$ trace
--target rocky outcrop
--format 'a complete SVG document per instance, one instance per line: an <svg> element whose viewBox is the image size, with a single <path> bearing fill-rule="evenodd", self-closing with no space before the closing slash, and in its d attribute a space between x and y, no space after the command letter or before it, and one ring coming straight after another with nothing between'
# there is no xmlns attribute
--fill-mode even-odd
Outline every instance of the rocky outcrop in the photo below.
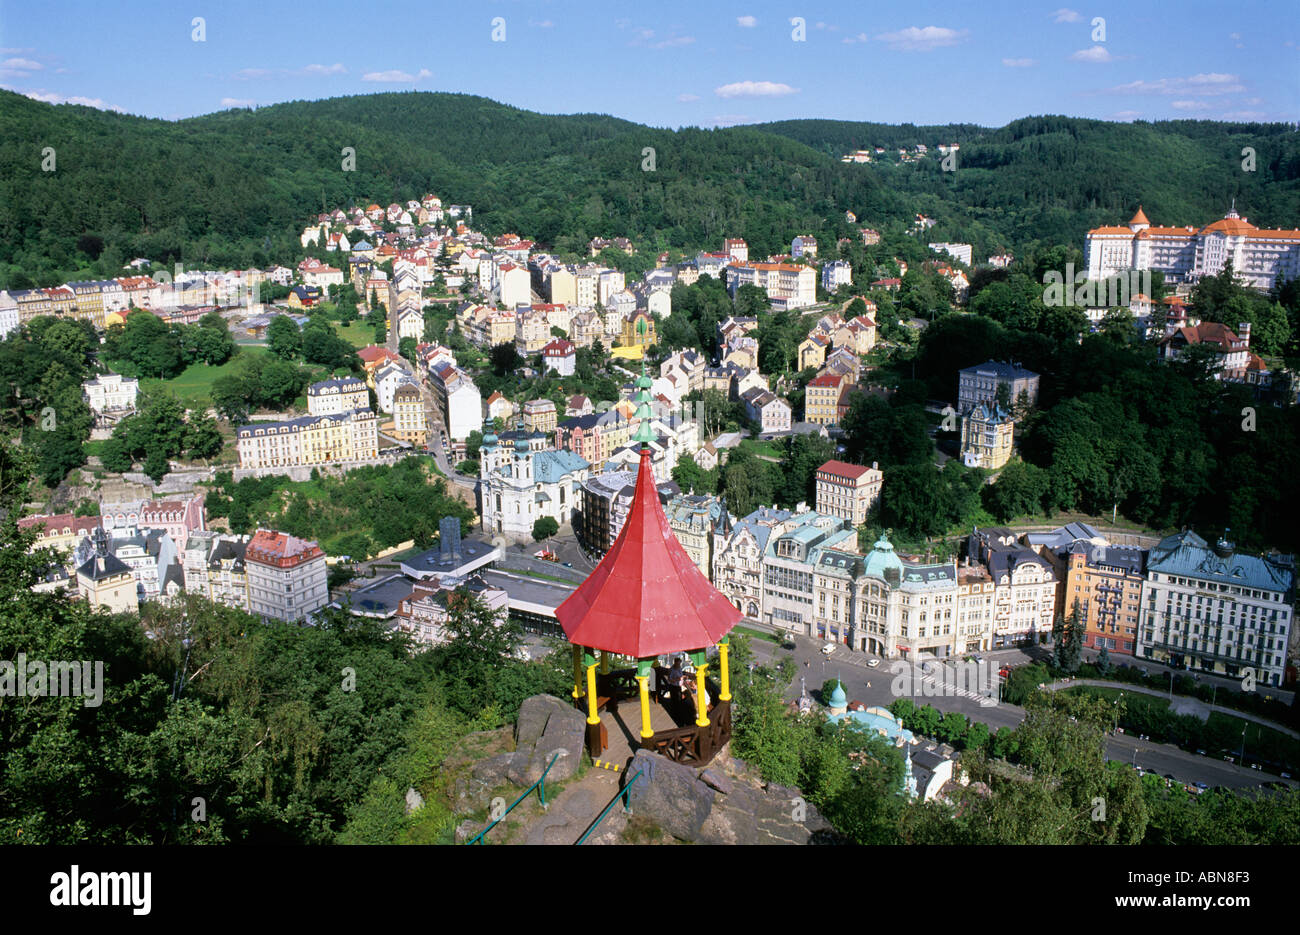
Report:
<svg viewBox="0 0 1300 935"><path fill-rule="evenodd" d="M560 755L547 774L548 781L561 781L574 776L581 762L585 738L586 721L582 714L574 707L552 696L538 695L528 698L521 706L516 726L516 751L507 773L508 778L517 785L526 786L539 779L555 754Z"/></svg>
<svg viewBox="0 0 1300 935"><path fill-rule="evenodd" d="M744 765L721 756L706 768L699 769L677 763L645 750L638 750L626 774L633 777L639 769L644 773L631 787L630 800L635 814L649 818L678 840L707 844L739 844L744 845L829 843L835 839L833 829L813 806L806 803L797 789L770 784L762 786L746 780Z"/></svg>

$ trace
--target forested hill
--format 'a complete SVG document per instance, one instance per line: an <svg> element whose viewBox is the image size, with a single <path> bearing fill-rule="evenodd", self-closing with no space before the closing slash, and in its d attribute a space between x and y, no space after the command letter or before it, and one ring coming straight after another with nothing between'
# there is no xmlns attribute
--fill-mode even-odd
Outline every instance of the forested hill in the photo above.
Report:
<svg viewBox="0 0 1300 935"><path fill-rule="evenodd" d="M1139 203L1155 225L1199 226L1223 216L1235 198L1238 213L1263 227L1300 227L1300 136L1295 125L1180 121L1119 123L1055 116L1023 118L996 130L969 125L899 126L832 120L799 120L757 125L754 129L789 137L832 157L877 145L888 149L883 162L845 168L872 173L922 206L918 209L941 220L933 238L974 242L977 254L997 248L1000 242L1013 249L1031 240L1081 245L1083 232L1098 225L1125 223ZM893 165L897 148L926 144L931 157L916 163ZM936 146L954 142L960 145L955 172L943 172ZM1254 149L1254 172L1243 169L1244 148Z"/></svg>
<svg viewBox="0 0 1300 935"><path fill-rule="evenodd" d="M1240 212L1258 224L1300 224L1295 132L1288 127L1199 123L1115 124L1059 118L1030 118L996 130L973 127L896 127L817 120L711 130L665 131L602 115L541 115L469 95L407 92L289 103L168 122L67 105L54 106L0 90L0 288L115 274L122 262L138 255L194 267L286 263L298 257L297 234L316 212L359 202L404 200L432 191L448 202L473 204L475 225L491 234L514 230L561 252L583 252L591 236L629 236L644 249L719 249L724 236L744 236L755 255L785 251L796 232L831 238L851 233L844 211L880 229L901 230L917 210L941 219L927 239L970 240L979 254L1036 240L1079 244L1087 227L1124 221L1140 201L1156 223L1203 223L1220 215L1234 195ZM878 141L881 145L961 142L959 171L941 173L938 157L902 166L842 165L839 154ZM1240 171L1241 146L1257 147L1258 172ZM342 171L343 148L355 148L355 171ZM41 170L45 147L54 149L55 172Z"/></svg>

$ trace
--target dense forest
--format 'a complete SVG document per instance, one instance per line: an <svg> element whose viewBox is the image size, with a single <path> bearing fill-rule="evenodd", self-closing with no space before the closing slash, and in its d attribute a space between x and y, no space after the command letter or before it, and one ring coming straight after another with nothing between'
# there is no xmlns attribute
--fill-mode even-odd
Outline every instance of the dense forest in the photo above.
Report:
<svg viewBox="0 0 1300 935"><path fill-rule="evenodd" d="M110 275L135 255L194 267L287 262L300 254L295 238L311 215L326 208L415 197L432 190L449 203L472 204L476 226L491 234L515 230L559 251L582 252L592 236L628 236L644 249L719 247L724 236L744 236L754 256L785 251L795 232L833 238L851 234L845 211L882 230L902 231L918 210L940 220L926 239L972 241L979 255L1038 242L1078 244L1088 227L1124 221L1140 201L1156 223L1201 224L1222 215L1234 197L1240 213L1265 226L1293 225L1300 216L1300 144L1291 125L1226 124L1190 121L1124 124L1059 117L1030 117L996 130L971 126L919 127L809 120L710 130L649 128L604 115L540 115L469 95L409 92L288 103L167 122L66 105L54 106L0 91L0 286L49 285L80 276ZM837 157L857 146L961 143L957 172L943 172L938 157L905 164L844 165ZM1255 171L1242 171L1242 148L1256 150ZM345 147L355 150L355 172L342 169ZM53 150L53 171L44 171L47 148Z"/></svg>

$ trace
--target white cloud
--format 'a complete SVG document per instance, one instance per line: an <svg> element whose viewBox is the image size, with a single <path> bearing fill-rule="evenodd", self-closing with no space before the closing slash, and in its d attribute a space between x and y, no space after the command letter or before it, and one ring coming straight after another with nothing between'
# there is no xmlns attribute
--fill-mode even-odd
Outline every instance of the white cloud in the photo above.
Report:
<svg viewBox="0 0 1300 935"><path fill-rule="evenodd" d="M552 28L554 25L553 21L548 19L536 22L530 21L530 25L546 29Z"/></svg>
<svg viewBox="0 0 1300 935"><path fill-rule="evenodd" d="M1140 80L1108 89L1108 93L1148 95L1177 95L1185 97L1210 96L1244 92L1245 88L1238 75L1219 73L1204 73L1182 78L1162 78L1155 81L1144 81Z"/></svg>
<svg viewBox="0 0 1300 935"><path fill-rule="evenodd" d="M672 37L652 44L648 47L655 49L662 49L667 48L680 47L692 44L696 41L694 37L690 36L681 36L677 37Z"/></svg>
<svg viewBox="0 0 1300 935"><path fill-rule="evenodd" d="M301 72L308 75L319 75L323 76L346 73L346 68L340 63L336 63L332 65L310 64L304 67Z"/></svg>
<svg viewBox="0 0 1300 935"><path fill-rule="evenodd" d="M855 36L846 37L840 41L845 44L865 43L869 40L869 36L865 33L860 33Z"/></svg>
<svg viewBox="0 0 1300 935"><path fill-rule="evenodd" d="M378 72L372 72L363 74L361 81L372 82L399 83L408 83L430 77L432 73L427 69L422 69L415 75L395 69Z"/></svg>
<svg viewBox="0 0 1300 935"><path fill-rule="evenodd" d="M1091 48L1077 51L1072 54L1069 58L1073 61L1092 63L1108 63L1114 59L1104 46L1096 45Z"/></svg>
<svg viewBox="0 0 1300 935"><path fill-rule="evenodd" d="M1239 33L1234 32L1234 33L1229 34L1229 38L1235 40L1240 40L1241 37Z"/></svg>
<svg viewBox="0 0 1300 935"><path fill-rule="evenodd" d="M710 126L721 127L732 126L748 122L751 119L746 115L729 114L715 116L709 123Z"/></svg>
<svg viewBox="0 0 1300 935"><path fill-rule="evenodd" d="M227 97L223 97L220 102L220 106L224 108L241 108L254 106L256 102L250 99L240 99Z"/></svg>
<svg viewBox="0 0 1300 935"><path fill-rule="evenodd" d="M1127 122L1141 117L1141 112L1134 110L1124 110L1116 113L1112 115L1112 119Z"/></svg>
<svg viewBox="0 0 1300 935"><path fill-rule="evenodd" d="M1268 114L1262 111L1246 110L1224 112L1218 115L1218 119L1225 120L1232 120L1256 122L1263 121L1268 118Z"/></svg>
<svg viewBox="0 0 1300 935"><path fill-rule="evenodd" d="M876 39L887 42L892 48L903 51L929 51L936 48L957 45L965 36L967 31L934 26L908 27L902 30L878 35Z"/></svg>
<svg viewBox="0 0 1300 935"><path fill-rule="evenodd" d="M1052 14L1054 23L1076 23L1082 21L1082 16L1076 11L1066 8L1060 8Z"/></svg>
<svg viewBox="0 0 1300 935"><path fill-rule="evenodd" d="M19 92L32 99L52 104L69 104L86 106L102 110L109 110L121 113L126 113L120 106L110 105L100 98L89 98L82 96L66 96L56 92L38 91Z"/></svg>
<svg viewBox="0 0 1300 935"><path fill-rule="evenodd" d="M1018 68L1029 67L1036 64L1036 60L1028 58L1002 58L1002 64L1007 67Z"/></svg>
<svg viewBox="0 0 1300 935"><path fill-rule="evenodd" d="M683 93L678 95L677 100L679 102L686 103L698 101L701 99L698 95L691 93Z"/></svg>
<svg viewBox="0 0 1300 935"><path fill-rule="evenodd" d="M44 66L40 63L31 59L21 58L9 58L0 63L0 70L17 75L24 75L31 72L43 70Z"/></svg>
<svg viewBox="0 0 1300 935"><path fill-rule="evenodd" d="M1190 110L1203 111L1209 109L1211 105L1204 101L1188 100L1171 101L1171 107L1178 110Z"/></svg>
<svg viewBox="0 0 1300 935"><path fill-rule="evenodd" d="M259 79L271 77L275 74L274 70L263 68L246 68L235 72L235 77L239 79Z"/></svg>
<svg viewBox="0 0 1300 935"><path fill-rule="evenodd" d="M798 92L796 89L786 84L767 81L741 81L721 86L715 89L715 94L722 98L781 96Z"/></svg>
<svg viewBox="0 0 1300 935"><path fill-rule="evenodd" d="M751 15L737 17L737 25L744 28L752 28L757 25L757 21L755 17Z"/></svg>

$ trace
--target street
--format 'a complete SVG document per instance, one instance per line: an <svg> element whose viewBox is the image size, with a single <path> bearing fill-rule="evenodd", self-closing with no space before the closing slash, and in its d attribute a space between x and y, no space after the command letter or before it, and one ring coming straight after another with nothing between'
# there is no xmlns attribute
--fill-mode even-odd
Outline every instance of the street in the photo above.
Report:
<svg viewBox="0 0 1300 935"><path fill-rule="evenodd" d="M913 684L909 693L896 695L892 688L896 675L890 670L891 660L881 660L877 668L868 667L869 655L851 652L841 645L828 657L820 652L824 642L796 635L794 650L782 649L768 640L753 638L750 642L759 663L775 663L786 657L795 661L798 670L785 696L789 701L800 697L802 676L810 695L830 678L841 679L849 700L887 708L898 697L910 697L919 706L929 704L943 713L955 711L986 724L992 733L1001 727L1015 728L1025 717L1024 708L1004 703L986 706L969 697L939 694L932 680L918 692ZM1260 783L1277 781L1296 787L1296 781L1281 780L1275 775L1189 752L1169 744L1160 744L1123 734L1106 736L1106 758L1154 771L1163 776L1170 774L1183 783L1204 782L1208 787L1258 788ZM980 653L987 662L1018 665L1030 660L1025 650L1013 649ZM927 689L936 691L935 695L924 694Z"/></svg>

